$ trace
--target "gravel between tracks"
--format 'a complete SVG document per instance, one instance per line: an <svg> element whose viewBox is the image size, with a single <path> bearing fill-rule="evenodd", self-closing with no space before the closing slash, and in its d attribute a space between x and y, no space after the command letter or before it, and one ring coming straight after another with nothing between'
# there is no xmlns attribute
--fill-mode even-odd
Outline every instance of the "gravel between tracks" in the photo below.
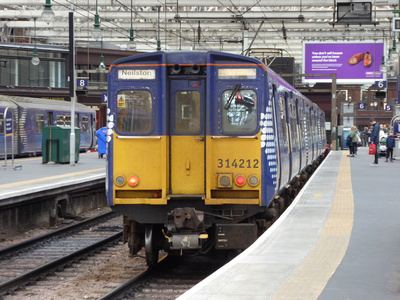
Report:
<svg viewBox="0 0 400 300"><path fill-rule="evenodd" d="M73 265L62 272L57 273L53 276L48 276L44 281L39 281L34 285L28 286L23 290L17 291L15 295L9 295L3 296L3 300L26 299L38 300L79 299L97 299L136 275L139 272L146 268L145 259L140 256L130 257L127 245L121 243L100 253L90 257L86 260ZM55 227L33 229L25 233L8 238L0 240L0 249L5 248L24 241L53 231L69 225L70 224L60 224ZM82 214L81 217L88 218L110 211L110 208L105 207ZM115 222L122 227L122 216L120 221ZM138 253L144 257L144 253Z"/></svg>
<svg viewBox="0 0 400 300"><path fill-rule="evenodd" d="M128 257L128 247L121 243L110 250L89 258L79 264L74 265L63 272L57 273L43 281L39 281L36 285L27 286L25 290L19 291L14 295L8 295L4 296L4 300L36 299L45 300L56 300L61 299L65 300L88 299L97 299L136 275L145 268L145 260L141 257Z"/></svg>

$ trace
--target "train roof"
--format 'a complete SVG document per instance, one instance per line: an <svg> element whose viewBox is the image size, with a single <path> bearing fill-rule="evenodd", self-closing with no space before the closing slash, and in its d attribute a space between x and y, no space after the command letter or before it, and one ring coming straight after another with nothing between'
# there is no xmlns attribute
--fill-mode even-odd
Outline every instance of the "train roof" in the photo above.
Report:
<svg viewBox="0 0 400 300"><path fill-rule="evenodd" d="M71 106L71 102L67 101L53 100L27 97L6 95L0 95L0 106L10 106L14 107L16 105L20 107L50 109L70 110ZM93 109L84 105L80 103L75 103L75 109L78 111L85 111L90 112L94 111Z"/></svg>

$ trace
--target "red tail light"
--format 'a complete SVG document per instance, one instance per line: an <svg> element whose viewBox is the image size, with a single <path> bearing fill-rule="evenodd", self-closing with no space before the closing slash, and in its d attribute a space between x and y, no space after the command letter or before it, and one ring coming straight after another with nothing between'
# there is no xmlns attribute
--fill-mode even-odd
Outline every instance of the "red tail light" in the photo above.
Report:
<svg viewBox="0 0 400 300"><path fill-rule="evenodd" d="M130 176L132 177L129 177L128 182L129 185L133 187L137 186L139 182L139 181L138 177L134 176Z"/></svg>
<svg viewBox="0 0 400 300"><path fill-rule="evenodd" d="M238 175L237 177L236 175L235 181L236 185L241 186L243 186L246 182L246 178L244 176L240 175Z"/></svg>

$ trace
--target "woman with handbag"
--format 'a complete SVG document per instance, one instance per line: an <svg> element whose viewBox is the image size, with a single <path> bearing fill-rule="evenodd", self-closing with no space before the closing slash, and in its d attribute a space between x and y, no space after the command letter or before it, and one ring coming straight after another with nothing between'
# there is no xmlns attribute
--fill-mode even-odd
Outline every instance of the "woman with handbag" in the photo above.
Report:
<svg viewBox="0 0 400 300"><path fill-rule="evenodd" d="M356 126L352 126L351 129L351 131L349 135L351 137L351 141L349 145L350 154L347 156L351 157L355 157L356 152L355 150L357 146L358 135L358 131Z"/></svg>

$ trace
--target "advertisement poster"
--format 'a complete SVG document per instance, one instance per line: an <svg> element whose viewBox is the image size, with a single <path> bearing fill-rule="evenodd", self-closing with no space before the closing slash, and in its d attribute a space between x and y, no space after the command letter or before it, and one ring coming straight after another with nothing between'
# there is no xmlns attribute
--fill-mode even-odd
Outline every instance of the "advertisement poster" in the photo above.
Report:
<svg viewBox="0 0 400 300"><path fill-rule="evenodd" d="M303 45L303 69L306 74L324 74L337 73L337 84L373 84L375 81L383 79L383 75L379 68L382 62L382 58L384 51L384 42L376 42L328 43L319 43L315 42L309 43L305 42ZM304 77L304 83L331 82L331 77L320 77L314 76Z"/></svg>

